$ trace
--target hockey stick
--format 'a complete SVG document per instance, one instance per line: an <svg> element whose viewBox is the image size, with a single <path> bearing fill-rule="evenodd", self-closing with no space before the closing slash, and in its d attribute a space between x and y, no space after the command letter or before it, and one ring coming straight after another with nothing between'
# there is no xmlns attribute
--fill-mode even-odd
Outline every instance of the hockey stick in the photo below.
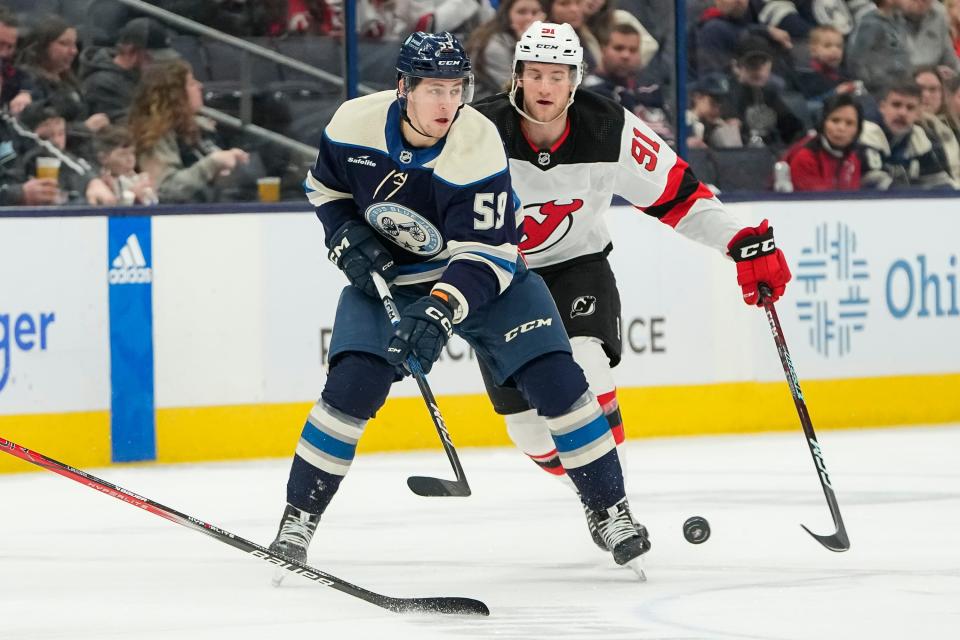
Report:
<svg viewBox="0 0 960 640"><path fill-rule="evenodd" d="M836 527L836 532L831 535L817 535L801 523L802 528L825 547L831 551L840 552L848 550L850 546L849 539L840 512L838 502L830 481L820 447L815 434L792 361L773 302L769 301L771 291L767 285L761 283L760 290L761 300L768 320L784 371L807 441L832 518Z"/></svg>
<svg viewBox="0 0 960 640"><path fill-rule="evenodd" d="M411 355L406 359L406 364L416 381L447 456L455 473L456 479L452 481L439 478L420 476L412 476L407 479L408 486L415 494L426 497L447 496L466 497L472 494L451 438L424 373L417 359ZM400 323L400 314L386 283L378 273L371 272L371 276L381 298L391 324L395 327Z"/></svg>
<svg viewBox="0 0 960 640"><path fill-rule="evenodd" d="M182 513L79 470L59 462L8 440L0 438L0 450L52 472L68 478L129 504L143 509L170 521L200 532L262 560L313 581L337 590L393 612L402 613L413 612L476 615L489 615L489 609L483 602L470 598L452 597L397 598L378 594L354 585L329 574L282 555L273 553L266 548L213 525Z"/></svg>

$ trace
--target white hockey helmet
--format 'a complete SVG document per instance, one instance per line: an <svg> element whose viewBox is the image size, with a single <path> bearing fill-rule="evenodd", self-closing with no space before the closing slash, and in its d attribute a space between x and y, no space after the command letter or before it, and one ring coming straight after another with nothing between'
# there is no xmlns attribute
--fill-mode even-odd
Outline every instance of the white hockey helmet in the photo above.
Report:
<svg viewBox="0 0 960 640"><path fill-rule="evenodd" d="M550 23L535 21L523 33L516 45L513 66L513 76L510 94L510 100L514 107L525 117L530 117L514 102L521 62L535 62L567 65L574 68L574 76L568 106L573 103L575 92L583 78L583 50L578 36L572 26L566 23Z"/></svg>

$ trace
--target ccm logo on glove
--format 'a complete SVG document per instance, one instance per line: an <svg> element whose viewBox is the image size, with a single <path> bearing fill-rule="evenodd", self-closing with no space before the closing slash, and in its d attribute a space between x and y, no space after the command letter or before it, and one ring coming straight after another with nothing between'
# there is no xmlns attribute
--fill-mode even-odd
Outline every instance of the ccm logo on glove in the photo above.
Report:
<svg viewBox="0 0 960 640"><path fill-rule="evenodd" d="M368 225L355 221L351 221L342 226L329 239L329 250L328 258L345 274L352 285L358 288L371 297L378 298L378 294L370 276L371 270L379 273L388 283L397 277L398 271L392 256L376 237L372 229Z"/></svg>
<svg viewBox="0 0 960 640"><path fill-rule="evenodd" d="M446 332L448 338L453 336L453 331L449 317L436 307L427 307L425 311L427 315L440 323L440 324Z"/></svg>
<svg viewBox="0 0 960 640"><path fill-rule="evenodd" d="M739 247L739 260L746 260L761 255L765 255L773 253L776 248L774 239L771 237L763 241Z"/></svg>
<svg viewBox="0 0 960 640"><path fill-rule="evenodd" d="M760 294L760 284L766 285L770 290L769 302L775 302L785 291L785 285L792 277L783 252L774 244L773 231L766 219L759 226L744 228L735 235L728 245L728 253L737 265L737 280L742 289L744 302L750 305L761 305L763 301Z"/></svg>

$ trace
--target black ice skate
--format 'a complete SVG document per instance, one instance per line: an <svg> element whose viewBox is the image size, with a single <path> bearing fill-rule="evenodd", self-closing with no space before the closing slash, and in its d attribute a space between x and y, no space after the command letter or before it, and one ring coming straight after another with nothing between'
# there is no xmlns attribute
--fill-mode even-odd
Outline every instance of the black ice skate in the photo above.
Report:
<svg viewBox="0 0 960 640"><path fill-rule="evenodd" d="M588 508L585 504L581 503L584 510L585 515L589 532L593 541L601 551L607 552L608 550L606 545L599 531L598 517L597 513Z"/></svg>
<svg viewBox="0 0 960 640"><path fill-rule="evenodd" d="M596 518L598 532L617 564L628 566L636 572L641 580L646 580L642 563L642 557L651 547L646 529L634 520L630 511L626 497L619 502L603 511L592 512Z"/></svg>
<svg viewBox="0 0 960 640"><path fill-rule="evenodd" d="M276 538L269 546L270 551L304 563L307 557L307 549L319 523L320 516L302 511L288 504L285 509ZM274 586L279 586L287 573L286 570L278 568L273 580Z"/></svg>

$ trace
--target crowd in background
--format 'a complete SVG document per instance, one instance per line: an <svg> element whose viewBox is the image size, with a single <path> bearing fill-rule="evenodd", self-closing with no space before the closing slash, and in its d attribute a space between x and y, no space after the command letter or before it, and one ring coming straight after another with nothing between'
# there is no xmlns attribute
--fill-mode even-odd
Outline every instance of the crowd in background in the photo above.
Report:
<svg viewBox="0 0 960 640"><path fill-rule="evenodd" d="M756 151L770 158L769 176L751 176L755 190L846 190L908 188L958 188L960 177L960 0L690 0L687 4L687 109L683 116L690 156L709 154L721 164L728 150ZM0 205L45 205L71 203L118 205L255 199L255 181L272 159L242 138L227 136L200 114L205 94L190 65L170 45L170 30L153 19L120 12L111 0L91 0L83 24L71 24L62 16L19 12L0 4ZM643 119L671 145L677 143L676 74L672 0L359 0L357 29L364 41L397 42L413 30L454 31L466 44L474 65L477 98L510 88L512 52L521 33L535 20L570 23L584 45L586 73L581 89L606 94ZM340 39L344 31L341 0L213 0L154 0L152 4L239 37ZM61 161L57 179L37 177L37 159L53 156Z"/></svg>

